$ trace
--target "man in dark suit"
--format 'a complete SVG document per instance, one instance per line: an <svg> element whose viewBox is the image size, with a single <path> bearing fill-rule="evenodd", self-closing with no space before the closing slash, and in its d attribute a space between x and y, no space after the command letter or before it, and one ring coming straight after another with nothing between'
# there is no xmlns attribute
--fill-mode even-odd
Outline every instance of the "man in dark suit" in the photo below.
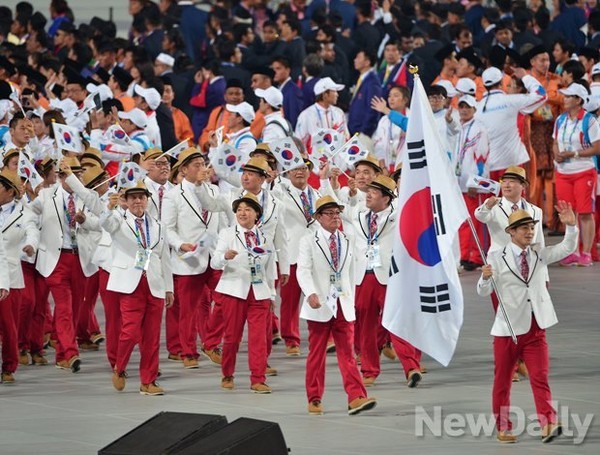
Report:
<svg viewBox="0 0 600 455"><path fill-rule="evenodd" d="M205 11L198 9L195 5L190 2L179 1L181 10L181 20L179 26L185 45L185 52L194 62L198 58L200 45L205 40L205 26L207 21L208 15Z"/></svg>
<svg viewBox="0 0 600 455"><path fill-rule="evenodd" d="M162 50L162 42L164 34L164 31L161 27L161 18L159 8L150 8L145 17L145 22L147 33L142 43L143 46L146 50L151 61L155 60Z"/></svg>
<svg viewBox="0 0 600 455"><path fill-rule="evenodd" d="M362 133L368 136L372 136L376 128L379 117L378 113L370 108L371 99L375 96L382 97L382 91L381 84L373 67L376 63L376 54L370 52L366 50L360 50L357 54L354 60L354 67L360 73L350 105L349 109L348 128L351 134L357 133Z"/></svg>
<svg viewBox="0 0 600 455"><path fill-rule="evenodd" d="M381 37L379 31L371 24L372 14L370 1L361 1L356 3L356 10L357 24L358 24L351 34L351 38L358 49L365 49L369 52L377 54L378 49Z"/></svg>
<svg viewBox="0 0 600 455"><path fill-rule="evenodd" d="M240 65L242 58L242 52L233 41L225 40L219 42L218 47L218 52L221 63L221 73L227 82L233 79L241 80L244 92L245 100L252 104L255 100L255 97L251 88L251 73L241 66Z"/></svg>
<svg viewBox="0 0 600 455"><path fill-rule="evenodd" d="M283 110L286 118L291 124L294 129L295 129L298 116L304 108L304 103L302 91L294 82L290 77L291 71L290 62L284 57L278 57L273 60L272 68L274 72L274 80L278 85L279 90L282 92L284 98L283 103Z"/></svg>
<svg viewBox="0 0 600 455"><path fill-rule="evenodd" d="M288 19L283 24L281 31L281 35L286 44L284 55L290 63L291 67L291 76L294 81L298 80L302 73L302 67L305 56L306 56L305 43L301 35L302 30L300 22L294 19Z"/></svg>

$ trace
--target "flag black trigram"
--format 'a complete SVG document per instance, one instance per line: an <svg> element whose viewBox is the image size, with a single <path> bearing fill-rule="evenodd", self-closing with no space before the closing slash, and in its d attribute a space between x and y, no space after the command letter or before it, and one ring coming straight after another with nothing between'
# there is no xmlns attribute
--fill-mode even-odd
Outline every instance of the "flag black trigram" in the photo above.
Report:
<svg viewBox="0 0 600 455"><path fill-rule="evenodd" d="M408 142L407 144L409 164L411 169L421 169L427 166L424 140L416 142Z"/></svg>
<svg viewBox="0 0 600 455"><path fill-rule="evenodd" d="M399 272L399 270L397 264L393 255L392 255L390 268L389 273L389 278Z"/></svg>
<svg viewBox="0 0 600 455"><path fill-rule="evenodd" d="M434 313L447 311L451 310L449 290L449 287L447 283L443 283L435 286L420 286L419 288L421 305L421 312Z"/></svg>
<svg viewBox="0 0 600 455"><path fill-rule="evenodd" d="M433 214L435 223L436 235L445 235L446 233L445 223L444 223L442 206L441 201L441 194L436 194L431 196L432 200Z"/></svg>

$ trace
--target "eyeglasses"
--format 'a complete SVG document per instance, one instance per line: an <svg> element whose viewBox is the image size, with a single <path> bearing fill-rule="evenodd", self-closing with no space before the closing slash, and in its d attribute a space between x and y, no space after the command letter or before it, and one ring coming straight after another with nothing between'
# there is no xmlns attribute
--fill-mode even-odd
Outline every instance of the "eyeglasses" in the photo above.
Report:
<svg viewBox="0 0 600 455"><path fill-rule="evenodd" d="M323 211L322 214L328 217L332 218L341 216L341 212L339 211Z"/></svg>
<svg viewBox="0 0 600 455"><path fill-rule="evenodd" d="M428 99L435 101L440 101L445 100L445 97L442 95L431 95L427 97L429 98Z"/></svg>
<svg viewBox="0 0 600 455"><path fill-rule="evenodd" d="M170 165L171 164L167 161L155 161L155 166L160 167L169 167Z"/></svg>

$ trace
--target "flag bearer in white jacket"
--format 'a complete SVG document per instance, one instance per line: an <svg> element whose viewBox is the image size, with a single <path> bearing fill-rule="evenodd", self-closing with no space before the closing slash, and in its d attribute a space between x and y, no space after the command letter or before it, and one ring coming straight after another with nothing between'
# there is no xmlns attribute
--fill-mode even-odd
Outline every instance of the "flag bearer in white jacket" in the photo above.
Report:
<svg viewBox="0 0 600 455"><path fill-rule="evenodd" d="M547 269L549 264L559 261L576 250L578 243L578 232L575 215L570 204L560 200L556 207L561 221L567 226L564 239L560 244L544 248L533 244L538 220L534 220L528 211L518 210L509 216L506 232L510 235L511 241L501 249L488 254L488 264L482 268L482 275L477 285L479 295L488 295L492 292L491 277L493 276L504 303L505 310L517 338L517 344L512 341L509 329L501 312L497 312L491 333L494 337L494 382L492 394L492 405L496 423L498 441L502 443L514 443L518 438L511 433L512 423L509 417L511 383L515 362L522 357L527 365L537 413L541 428L542 442L550 442L563 431L552 403L552 397L548 382L549 368L549 356L545 330L558 322L547 287Z"/></svg>
<svg viewBox="0 0 600 455"><path fill-rule="evenodd" d="M212 268L224 270L216 288L221 303L224 321L224 336L222 354L222 376L221 387L226 390L234 390L234 377L236 360L246 321L248 321L248 359L250 372L251 392L262 394L271 393L272 389L266 384L267 352L267 329L270 325L270 308L275 297L273 249L273 245L259 227L259 220L262 214L262 207L254 194L247 192L231 204L236 218L236 223L221 232L216 250L211 260Z"/></svg>
<svg viewBox="0 0 600 455"><path fill-rule="evenodd" d="M324 196L317 201L314 217L319 224L318 229L305 235L300 242L297 273L298 281L305 297L301 310L300 317L307 320L309 332L309 351L306 370L306 384L309 414L323 414L322 402L325 383L326 352L328 339L331 334L335 342L337 359L348 401L348 413L352 415L375 407L376 400L368 397L354 357L353 346L355 311L354 260L354 250L352 241L346 234L340 231L342 206L331 196Z"/></svg>
<svg viewBox="0 0 600 455"><path fill-rule="evenodd" d="M141 180L137 186L126 190L124 195L127 205L127 210L124 215L115 210L119 203L119 194L114 194L109 197L108 209L101 216L102 227L112 236L112 261L107 289L120 294L122 325L118 348L117 359L112 379L114 388L121 391L125 388L127 366L135 345L140 344L140 394L145 395L162 395L165 391L155 383L159 370L159 357L160 331L163 309L172 306L174 298L171 265L165 230L158 220L152 218L147 214L148 200L151 195Z"/></svg>
<svg viewBox="0 0 600 455"><path fill-rule="evenodd" d="M11 384L15 382L14 375L17 368L19 358L18 335L18 321L21 302L21 294L24 287L24 279L19 257L24 252L29 256L33 256L35 252L33 245L38 244L39 232L32 223L28 225L24 222L30 214L24 210L23 204L18 198L22 185L17 173L5 167L0 173L0 263L0 316L0 333L2 333L2 358L1 381L5 384ZM32 353L32 356L41 356L40 352Z"/></svg>

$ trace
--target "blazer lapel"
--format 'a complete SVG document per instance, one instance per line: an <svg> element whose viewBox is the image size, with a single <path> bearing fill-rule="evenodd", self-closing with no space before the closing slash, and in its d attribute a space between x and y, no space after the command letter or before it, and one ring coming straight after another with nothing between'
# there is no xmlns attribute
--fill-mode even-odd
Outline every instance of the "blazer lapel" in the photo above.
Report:
<svg viewBox="0 0 600 455"><path fill-rule="evenodd" d="M56 187L52 198L55 210L61 229L61 234L64 230L63 225L63 216L61 216L61 212L64 216L64 209L63 204L59 204L58 198L58 191L59 187ZM59 202L63 202L61 197L61 201ZM59 209L59 205L61 206Z"/></svg>
<svg viewBox="0 0 600 455"><path fill-rule="evenodd" d="M515 263L514 256L511 252L507 251L508 246L504 246L502 257L505 263L513 275L525 284L529 283L524 280L520 272L517 267L517 264ZM531 277L531 273L530 275L529 279Z"/></svg>
<svg viewBox="0 0 600 455"><path fill-rule="evenodd" d="M1 232L4 233L23 216L24 207L23 204L16 203L15 208L13 212L7 220L5 226L3 227Z"/></svg>
<svg viewBox="0 0 600 455"><path fill-rule="evenodd" d="M206 226L207 226L207 222L205 222L198 210L199 210L196 204L196 200L191 201L187 198L187 194L184 189L182 185L180 183L181 189L181 193L182 197L192 210L201 222Z"/></svg>

